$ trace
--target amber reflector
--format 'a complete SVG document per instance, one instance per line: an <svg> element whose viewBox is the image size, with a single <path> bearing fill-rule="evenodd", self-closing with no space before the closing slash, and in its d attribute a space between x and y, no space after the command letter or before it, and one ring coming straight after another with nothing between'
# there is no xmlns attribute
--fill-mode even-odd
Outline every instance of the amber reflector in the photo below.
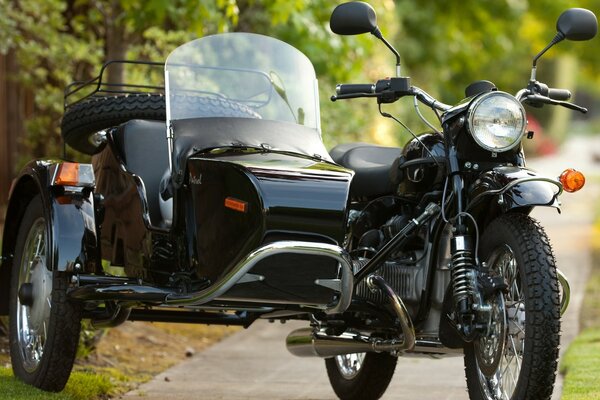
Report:
<svg viewBox="0 0 600 400"><path fill-rule="evenodd" d="M246 213L248 204L246 202L229 197L225 199L225 207L229 208L236 211Z"/></svg>
<svg viewBox="0 0 600 400"><path fill-rule="evenodd" d="M575 169L570 168L566 170L560 175L559 179L565 191L570 192L575 192L579 190L584 186L585 182L585 178L583 174Z"/></svg>
<svg viewBox="0 0 600 400"><path fill-rule="evenodd" d="M75 163L63 162L59 167L58 172L55 179L55 184L60 185L69 185L74 186L78 184L79 180L79 164Z"/></svg>

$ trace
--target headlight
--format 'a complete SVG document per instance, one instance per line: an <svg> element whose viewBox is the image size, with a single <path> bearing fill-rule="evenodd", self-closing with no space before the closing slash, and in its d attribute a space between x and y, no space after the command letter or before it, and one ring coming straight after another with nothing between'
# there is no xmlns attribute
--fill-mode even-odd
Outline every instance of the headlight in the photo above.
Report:
<svg viewBox="0 0 600 400"><path fill-rule="evenodd" d="M523 107L515 97L505 92L492 92L479 97L469 106L468 115L468 128L475 141L482 147L493 152L501 152L509 150L516 146L520 141L525 131L526 123L525 111Z"/></svg>

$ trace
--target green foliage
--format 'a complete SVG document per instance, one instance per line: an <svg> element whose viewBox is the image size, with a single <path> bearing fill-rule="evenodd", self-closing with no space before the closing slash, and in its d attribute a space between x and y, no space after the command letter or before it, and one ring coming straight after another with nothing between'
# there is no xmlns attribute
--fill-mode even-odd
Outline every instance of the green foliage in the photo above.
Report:
<svg viewBox="0 0 600 400"><path fill-rule="evenodd" d="M448 102L456 102L462 97L463 88L477 79L493 80L501 90L513 93L527 84L532 58L556 35L555 22L562 11L573 6L570 1L554 0L541 0L533 2L509 1L480 1L446 2L399 0L395 4L400 28L396 41L412 76L420 82L434 83L427 90L438 92ZM580 44L566 42L558 45L541 59L538 70L540 79L552 81L552 70L549 66L550 60L561 54L573 54L582 57L585 69L587 59L598 58L597 52L590 51L595 43ZM590 0L586 6L593 10L600 9L600 0Z"/></svg>
<svg viewBox="0 0 600 400"><path fill-rule="evenodd" d="M59 393L50 393L39 390L20 381L13 377L12 372L9 368L0 368L0 392L3 398L14 400L87 400L103 398L107 398L113 388L113 385L108 377L88 372L73 372L69 381L63 392Z"/></svg>
<svg viewBox="0 0 600 400"><path fill-rule="evenodd" d="M26 123L26 135L22 139L24 154L21 164L33 155L58 156L62 145L59 134L59 126L62 113L62 92L65 87L81 69L88 69L99 63L102 54L100 42L91 32L88 26L75 20L71 24L67 24L65 16L66 8L65 2L58 0L49 0L41 2L4 2L5 16L12 22L8 24L0 23L0 36L8 39L3 42L9 44L3 51L11 50L10 56L14 56L20 66L18 75L8 77L19 82L32 93L34 106L33 115Z"/></svg>
<svg viewBox="0 0 600 400"><path fill-rule="evenodd" d="M24 2L0 0L0 51L14 55L22 67L15 78L34 95L34 114L28 122L26 137L22 140L27 159L33 156L54 156L60 153L59 123L62 111L62 90L69 81L87 79L95 75L108 56L163 61L168 53L177 46L196 37L226 31L249 31L271 35L287 42L303 51L314 63L321 87L323 133L328 144L351 140L398 143L397 128L384 121L377 113L375 101L359 100L333 104L328 100L338 82L370 82L394 74L393 58L384 46L371 35L337 36L329 30L328 19L335 5L327 0L134 0L80 0L67 2L63 0L31 0ZM532 56L554 36L555 21L562 10L571 6L569 0L541 0L534 2L508 0L492 1L441 2L413 0L370 0L379 16L379 25L386 36L401 51L404 73L413 77L411 81L447 103L455 103L463 97L463 88L476 79L493 80L501 90L514 92L527 83ZM581 82L594 91L600 91L595 67L600 59L600 53L591 51L598 39L591 43L561 43L540 62L539 77L552 84L554 74L551 59L562 54L574 54L580 58ZM416 120L411 105L397 104L390 110L412 125ZM160 81L160 73L126 72L124 77L138 82L148 79ZM595 10L600 9L600 0L583 0L577 5Z"/></svg>

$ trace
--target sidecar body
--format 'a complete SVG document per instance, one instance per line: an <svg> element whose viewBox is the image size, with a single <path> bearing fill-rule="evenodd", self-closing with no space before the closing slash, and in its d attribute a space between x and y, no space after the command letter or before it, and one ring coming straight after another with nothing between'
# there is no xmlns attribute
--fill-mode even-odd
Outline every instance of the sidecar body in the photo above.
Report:
<svg viewBox="0 0 600 400"><path fill-rule="evenodd" d="M10 275L14 272L12 257L16 250L17 234L29 200L38 195L43 201L52 245L48 270L65 272L69 277L68 298L84 304L84 314L98 325L115 325L128 319L248 324L261 316L317 310L340 313L350 305L353 285L352 261L343 248L346 227L348 194L353 172L334 164L321 141L317 86L311 63L299 51L278 40L250 34L231 34L204 38L188 43L172 53L165 65L167 88L150 93L119 92L116 97L97 92L76 102L65 116L63 128L94 113L96 120L87 120L92 128L62 132L69 145L93 155L91 165L57 161L34 162L22 172L13 185L3 243L1 310L7 312ZM142 104L165 104L158 114L147 110ZM224 47L238 49L238 53L222 52ZM237 310L235 315L214 310ZM269 51L280 57L264 57Z"/></svg>

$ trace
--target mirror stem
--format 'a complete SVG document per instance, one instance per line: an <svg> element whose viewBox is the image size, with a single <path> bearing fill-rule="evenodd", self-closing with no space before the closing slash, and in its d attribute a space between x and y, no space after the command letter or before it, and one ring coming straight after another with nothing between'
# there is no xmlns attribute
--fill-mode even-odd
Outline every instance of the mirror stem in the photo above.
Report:
<svg viewBox="0 0 600 400"><path fill-rule="evenodd" d="M537 62L538 59L549 49L556 44L565 39L565 35L563 33L559 32L556 35L548 45L534 57L533 62L533 69L535 70Z"/></svg>
<svg viewBox="0 0 600 400"><path fill-rule="evenodd" d="M401 62L400 55L396 49L384 38L379 28L375 28L375 30L371 32L374 36L381 40L392 52L396 57L396 76L399 77L401 76Z"/></svg>

